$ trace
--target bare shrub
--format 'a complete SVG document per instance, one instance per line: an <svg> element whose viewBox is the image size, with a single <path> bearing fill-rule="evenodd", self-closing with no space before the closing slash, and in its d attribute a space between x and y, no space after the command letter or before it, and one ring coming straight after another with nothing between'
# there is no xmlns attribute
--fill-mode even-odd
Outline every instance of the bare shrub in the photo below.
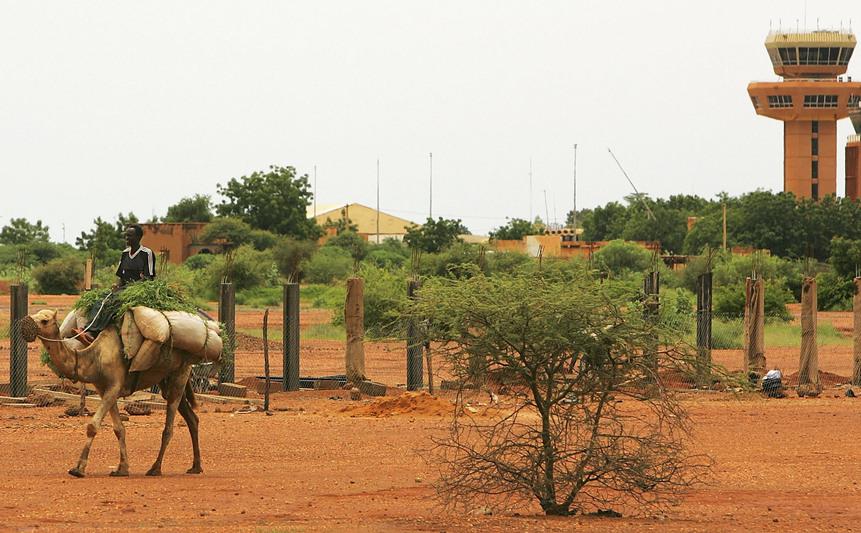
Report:
<svg viewBox="0 0 861 533"><path fill-rule="evenodd" d="M656 321L646 320L636 295L612 293L585 274L565 281L547 279L538 274L485 277L481 275L462 280L434 279L426 283L411 308L412 319L429 323L428 336L435 342L464 389L485 386L487 376L505 376L508 391L496 416L473 416L469 410L458 410L447 438L436 441L442 473L437 491L449 506L506 508L536 500L547 515L565 515L623 505L627 512L638 513L668 503L703 474L705 461L687 452L689 426L684 410L672 393L662 386L661 375L678 371L689 372L694 361L677 336ZM656 374L655 355L661 364Z"/></svg>

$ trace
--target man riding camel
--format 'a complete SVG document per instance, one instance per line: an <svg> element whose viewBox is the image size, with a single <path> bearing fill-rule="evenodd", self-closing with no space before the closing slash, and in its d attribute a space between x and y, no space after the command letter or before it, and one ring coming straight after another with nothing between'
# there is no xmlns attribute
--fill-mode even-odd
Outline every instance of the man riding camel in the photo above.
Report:
<svg viewBox="0 0 861 533"><path fill-rule="evenodd" d="M118 280L112 287L113 293L107 298L112 299L130 283L143 280L155 280L156 264L155 255L151 249L141 245L143 230L139 224L129 224L124 231L124 235L127 248L123 250L116 272ZM88 326L84 331L74 330L74 332L85 345L91 344L100 331L107 327L112 318L110 313L98 313L103 307L110 307L107 300L100 305L96 305L88 310L87 322Z"/></svg>

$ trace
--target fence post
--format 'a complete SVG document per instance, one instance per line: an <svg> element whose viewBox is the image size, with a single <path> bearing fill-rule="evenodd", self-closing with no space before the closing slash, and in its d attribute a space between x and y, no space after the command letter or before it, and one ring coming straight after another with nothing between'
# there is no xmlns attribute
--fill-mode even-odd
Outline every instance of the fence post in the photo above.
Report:
<svg viewBox="0 0 861 533"><path fill-rule="evenodd" d="M22 283L10 286L10 341L11 346L10 359L10 396L15 397L26 397L28 392L28 346L21 334L19 321L28 315L28 286Z"/></svg>
<svg viewBox="0 0 861 533"><path fill-rule="evenodd" d="M644 318L649 322L654 323L658 320L659 312L659 303L660 281L658 272L654 271L648 273L644 279L644 294L645 298L644 313ZM653 374L652 378L657 381L658 367L658 347L656 342L647 356L647 363L650 370Z"/></svg>
<svg viewBox="0 0 861 533"><path fill-rule="evenodd" d="M801 303L801 343L798 392L799 396L817 396L821 391L818 366L817 328L817 285L814 277L805 277L802 282Z"/></svg>
<svg viewBox="0 0 861 533"><path fill-rule="evenodd" d="M861 385L861 277L856 277L854 280L853 315L853 373L852 384L856 386Z"/></svg>
<svg viewBox="0 0 861 533"><path fill-rule="evenodd" d="M362 278L353 277L348 279L344 310L345 314L346 342L345 359L345 373L348 383L356 384L366 379L363 341L364 337L364 319L363 282Z"/></svg>
<svg viewBox="0 0 861 533"><path fill-rule="evenodd" d="M407 390L411 391L423 389L423 379L422 340L420 337L418 325L412 319L408 322L407 329ZM407 294L409 299L414 299L418 286L418 281L414 280L409 280L407 287Z"/></svg>
<svg viewBox="0 0 861 533"><path fill-rule="evenodd" d="M749 376L756 373L757 379L765 374L766 366L764 339L764 283L762 277L756 279L746 278L745 326L744 367Z"/></svg>
<svg viewBox="0 0 861 533"><path fill-rule="evenodd" d="M219 321L225 325L227 331L228 341L228 346L225 347L229 354L228 360L222 365L219 371L219 383L234 383L235 377L235 350L236 346L235 327L235 289L233 283L220 283L219 306L218 313Z"/></svg>
<svg viewBox="0 0 861 533"><path fill-rule="evenodd" d="M712 337L712 281L713 277L711 272L707 272L698 276L697 283L696 337L698 358L700 386L708 385L707 380L711 363Z"/></svg>
<svg viewBox="0 0 861 533"><path fill-rule="evenodd" d="M299 391L300 353L300 288L298 283L286 283L283 287L283 358L282 391Z"/></svg>

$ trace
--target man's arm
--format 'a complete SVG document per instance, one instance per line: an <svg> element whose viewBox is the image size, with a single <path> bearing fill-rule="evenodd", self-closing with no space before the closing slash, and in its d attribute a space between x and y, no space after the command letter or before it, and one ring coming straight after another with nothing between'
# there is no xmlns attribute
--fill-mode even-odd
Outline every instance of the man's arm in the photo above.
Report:
<svg viewBox="0 0 861 533"><path fill-rule="evenodd" d="M148 268L146 274L146 278L150 280L155 279L155 275L156 269L155 271L156 260L155 255L151 249L147 248L146 251L147 251L148 259L147 264Z"/></svg>

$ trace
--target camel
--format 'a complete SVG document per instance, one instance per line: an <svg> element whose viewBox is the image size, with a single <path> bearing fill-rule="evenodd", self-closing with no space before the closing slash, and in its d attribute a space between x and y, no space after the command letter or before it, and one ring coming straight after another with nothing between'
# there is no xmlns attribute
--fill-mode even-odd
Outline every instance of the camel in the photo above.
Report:
<svg viewBox="0 0 861 533"><path fill-rule="evenodd" d="M129 471L124 428L117 404L117 399L158 384L166 403L166 416L159 453L147 476L160 476L166 449L171 438L177 410L185 421L191 436L193 451L193 463L187 474L202 474L200 447L198 439L199 418L194 411L196 403L190 382L192 364L196 362L190 354L174 348L163 347L164 352L154 366L140 373L136 381L129 376L129 361L124 357L121 338L115 327L111 326L102 331L91 345L86 347L76 339L61 339L56 310L42 310L21 320L21 332L26 342L33 342L39 338L61 376L74 381L93 384L102 400L86 430L87 440L76 465L67 472L74 477L84 477L90 448L105 415L110 414L115 434L119 442L120 460L117 469L111 472L110 476L129 476Z"/></svg>

